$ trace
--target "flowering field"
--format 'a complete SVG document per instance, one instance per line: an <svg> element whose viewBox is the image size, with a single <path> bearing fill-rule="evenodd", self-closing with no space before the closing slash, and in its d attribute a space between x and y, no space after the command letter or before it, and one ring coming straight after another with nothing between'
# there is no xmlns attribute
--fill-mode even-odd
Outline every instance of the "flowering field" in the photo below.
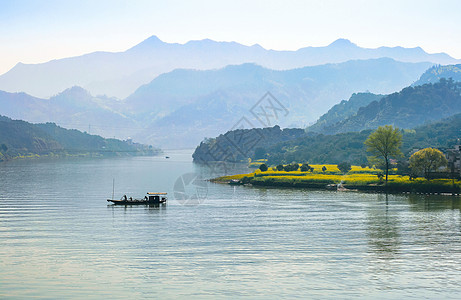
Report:
<svg viewBox="0 0 461 300"><path fill-rule="evenodd" d="M341 184L344 188L366 190L384 190L385 182L376 175L380 170L365 168L358 166L352 166L351 171L346 174L341 174L336 165L312 165L314 172L290 171L292 172L274 170L274 168L269 168L267 172L262 172L258 169L251 173L219 177L213 180L217 182L228 182L231 180L239 180L243 183L250 183L254 185L271 186L278 186L301 187L324 188L328 185ZM461 189L461 181L453 181L450 179L439 179L427 180L423 178L417 178L411 181L408 176L394 175L390 175L388 182L388 189L392 191L403 192L424 192L431 193L435 192L446 193L454 192L459 193ZM321 171L323 166L327 168L326 172Z"/></svg>

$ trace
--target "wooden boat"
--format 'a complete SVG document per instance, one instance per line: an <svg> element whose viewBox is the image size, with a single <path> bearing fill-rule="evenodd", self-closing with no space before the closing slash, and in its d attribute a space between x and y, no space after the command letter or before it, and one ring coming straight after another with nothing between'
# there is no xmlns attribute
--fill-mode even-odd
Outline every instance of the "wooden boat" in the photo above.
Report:
<svg viewBox="0 0 461 300"><path fill-rule="evenodd" d="M125 194L120 200L111 199L107 199L108 202L111 202L116 205L152 205L165 204L167 200L167 196L166 198L167 193L153 193L149 192L143 199L133 199L132 197L128 198Z"/></svg>

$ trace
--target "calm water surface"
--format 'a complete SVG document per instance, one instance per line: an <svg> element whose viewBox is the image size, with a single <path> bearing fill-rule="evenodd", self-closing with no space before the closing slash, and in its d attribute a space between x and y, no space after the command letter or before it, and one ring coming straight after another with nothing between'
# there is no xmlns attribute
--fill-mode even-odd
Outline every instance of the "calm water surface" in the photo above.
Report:
<svg viewBox="0 0 461 300"><path fill-rule="evenodd" d="M458 298L461 294L461 234L460 199L455 197L370 194L301 190L237 187L207 183L188 186L182 191L173 185L181 175L195 172L210 176L210 169L192 165L189 151L173 151L167 154L172 158L152 157L34 161L17 161L0 164L0 298L157 298L310 298L437 299ZM114 178L116 199L123 195L142 197L148 191L164 191L169 193L169 204L158 207L115 207L107 204L106 199L112 197L112 182ZM192 196L196 190L199 197L192 201L184 201L175 190ZM248 170L240 165L228 171ZM187 186L189 175L185 175L183 179Z"/></svg>

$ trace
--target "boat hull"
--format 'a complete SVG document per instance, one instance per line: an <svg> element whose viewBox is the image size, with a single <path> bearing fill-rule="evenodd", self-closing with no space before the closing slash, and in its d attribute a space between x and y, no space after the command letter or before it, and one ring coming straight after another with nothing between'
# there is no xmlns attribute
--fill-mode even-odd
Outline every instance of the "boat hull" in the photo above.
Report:
<svg viewBox="0 0 461 300"><path fill-rule="evenodd" d="M154 202L153 201L135 200L119 200L107 199L108 202L112 202L115 205L155 205L162 204L166 203L166 200L162 200Z"/></svg>

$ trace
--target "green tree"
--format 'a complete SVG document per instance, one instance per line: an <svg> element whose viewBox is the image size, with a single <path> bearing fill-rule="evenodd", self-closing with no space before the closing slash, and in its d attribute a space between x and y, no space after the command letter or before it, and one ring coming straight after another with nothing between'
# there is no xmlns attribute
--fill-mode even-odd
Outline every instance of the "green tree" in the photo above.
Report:
<svg viewBox="0 0 461 300"><path fill-rule="evenodd" d="M281 164L280 164L276 166L277 171L283 171L284 170L284 166Z"/></svg>
<svg viewBox="0 0 461 300"><path fill-rule="evenodd" d="M263 163L263 164L260 165L259 168L262 172L266 172L268 169L267 165Z"/></svg>
<svg viewBox="0 0 461 300"><path fill-rule="evenodd" d="M427 174L431 171L435 171L439 168L447 165L448 162L442 152L437 149L431 148L426 148L421 150L420 150L413 154L410 158L410 167L414 173L423 173L427 178Z"/></svg>
<svg viewBox="0 0 461 300"><path fill-rule="evenodd" d="M300 170L303 172L307 172L311 170L311 168L309 164L307 163L305 163L301 165Z"/></svg>
<svg viewBox="0 0 461 300"><path fill-rule="evenodd" d="M386 185L388 180L389 166L389 159L393 157L398 157L402 155L400 149L402 142L402 135L398 129L390 125L381 126L375 131L371 133L365 142L365 144L367 147L367 151L372 154L371 159L381 159L384 163L386 175L385 174Z"/></svg>
<svg viewBox="0 0 461 300"><path fill-rule="evenodd" d="M284 171L288 172L293 171L297 171L299 168L299 164L295 163L290 164L284 166Z"/></svg>
<svg viewBox="0 0 461 300"><path fill-rule="evenodd" d="M341 163L337 165L338 169L343 173L346 173L350 171L351 169L351 164L348 162L341 162Z"/></svg>

